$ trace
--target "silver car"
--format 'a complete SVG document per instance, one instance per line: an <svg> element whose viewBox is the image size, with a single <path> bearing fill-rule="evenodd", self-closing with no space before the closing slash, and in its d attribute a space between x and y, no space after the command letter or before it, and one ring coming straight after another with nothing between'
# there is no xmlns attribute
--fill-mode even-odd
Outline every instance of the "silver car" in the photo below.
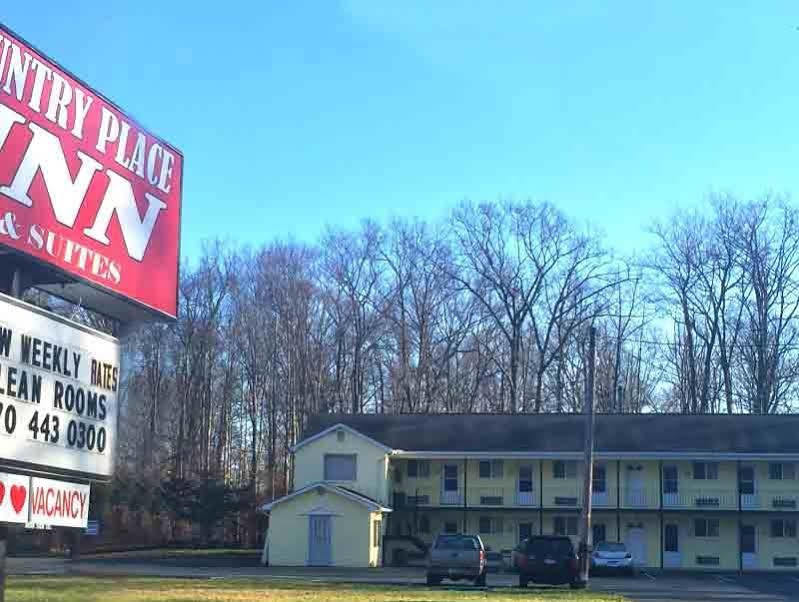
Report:
<svg viewBox="0 0 799 602"><path fill-rule="evenodd" d="M632 555L626 548L625 543L611 542L601 542L594 547L594 551L591 556L591 569L597 572L604 571L621 571L632 575L634 571L634 564Z"/></svg>

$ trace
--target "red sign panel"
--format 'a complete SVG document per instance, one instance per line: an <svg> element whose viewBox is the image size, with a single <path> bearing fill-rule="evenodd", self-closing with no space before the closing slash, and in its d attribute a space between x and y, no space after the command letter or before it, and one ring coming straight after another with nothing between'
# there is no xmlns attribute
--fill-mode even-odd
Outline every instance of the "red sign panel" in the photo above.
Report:
<svg viewBox="0 0 799 602"><path fill-rule="evenodd" d="M161 316L176 317L183 158L178 150L138 126L116 106L4 28L0 27L0 244L57 268L60 275L100 290L83 296L88 303L102 304L102 291L128 300Z"/></svg>

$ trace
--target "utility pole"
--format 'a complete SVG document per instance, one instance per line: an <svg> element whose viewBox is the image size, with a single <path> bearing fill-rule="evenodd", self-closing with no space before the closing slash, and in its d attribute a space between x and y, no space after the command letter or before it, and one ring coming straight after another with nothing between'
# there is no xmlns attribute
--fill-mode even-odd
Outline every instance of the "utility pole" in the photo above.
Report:
<svg viewBox="0 0 799 602"><path fill-rule="evenodd" d="M594 407L595 367L596 354L595 349L596 328L592 325L589 331L589 354L587 364L586 389L584 410L585 418L584 467L584 488L580 535L580 581L584 584L588 584L592 543L591 511L592 507L592 490L594 443Z"/></svg>

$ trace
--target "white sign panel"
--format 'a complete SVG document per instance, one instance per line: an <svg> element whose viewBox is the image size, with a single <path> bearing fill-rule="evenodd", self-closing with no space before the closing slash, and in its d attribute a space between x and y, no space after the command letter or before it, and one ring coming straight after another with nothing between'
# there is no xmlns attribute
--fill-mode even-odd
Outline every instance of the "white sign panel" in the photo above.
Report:
<svg viewBox="0 0 799 602"><path fill-rule="evenodd" d="M32 464L40 468L75 472L98 477L110 477L112 473L117 421L117 392L119 384L120 349L116 339L4 295L0 295L0 463L4 460Z"/></svg>
<svg viewBox="0 0 799 602"><path fill-rule="evenodd" d="M28 512L30 496L29 488L30 482L30 477L11 474L0 473L0 522L24 523L28 521Z"/></svg>
<svg viewBox="0 0 799 602"><path fill-rule="evenodd" d="M87 527L90 492L90 486L34 477L30 479L31 483L30 515L29 519L30 523L69 527L82 528Z"/></svg>

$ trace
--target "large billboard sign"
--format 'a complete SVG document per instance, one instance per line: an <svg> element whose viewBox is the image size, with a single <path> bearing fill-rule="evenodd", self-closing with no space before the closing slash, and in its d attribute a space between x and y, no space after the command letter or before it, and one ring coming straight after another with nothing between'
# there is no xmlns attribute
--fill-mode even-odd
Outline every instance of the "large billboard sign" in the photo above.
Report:
<svg viewBox="0 0 799 602"><path fill-rule="evenodd" d="M0 25L0 247L32 257L59 276L42 287L60 296L121 319L136 319L147 313L169 318L176 316L183 158L179 151L144 129L104 97ZM126 305L139 313L124 313Z"/></svg>
<svg viewBox="0 0 799 602"><path fill-rule="evenodd" d="M113 473L117 426L117 393L119 386L120 346L117 339L4 295L0 295L0 465L5 469L22 469L67 475L76 475L88 479L109 479Z"/></svg>

